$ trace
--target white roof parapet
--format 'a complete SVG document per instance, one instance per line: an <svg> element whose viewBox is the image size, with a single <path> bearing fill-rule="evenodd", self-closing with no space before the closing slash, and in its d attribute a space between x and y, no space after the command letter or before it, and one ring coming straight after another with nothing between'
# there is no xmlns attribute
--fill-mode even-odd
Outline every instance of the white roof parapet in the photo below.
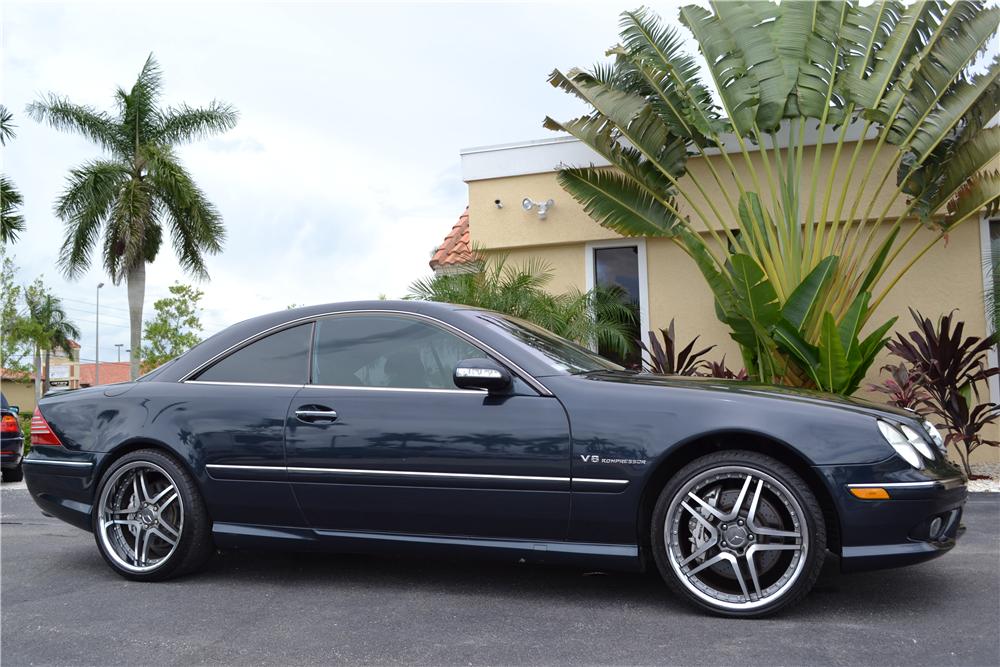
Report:
<svg viewBox="0 0 1000 667"><path fill-rule="evenodd" d="M513 176L552 172L561 165L580 166L609 166L606 160L574 137L562 134L558 134L546 139L470 148L460 150L462 177L465 182ZM805 130L805 145L816 145L818 138L818 123L810 121ZM864 123L854 122L847 128L845 141L859 140ZM785 120L777 135L779 147L787 146L789 121ZM841 129L827 127L823 144L837 143ZM738 144L733 137L726 137L724 144L728 153L739 151ZM876 127L870 126L867 139L877 137ZM766 148L773 149L772 143L769 136L765 136ZM758 148L752 142L746 141L748 150L754 151ZM718 149L707 149L706 154L718 154Z"/></svg>

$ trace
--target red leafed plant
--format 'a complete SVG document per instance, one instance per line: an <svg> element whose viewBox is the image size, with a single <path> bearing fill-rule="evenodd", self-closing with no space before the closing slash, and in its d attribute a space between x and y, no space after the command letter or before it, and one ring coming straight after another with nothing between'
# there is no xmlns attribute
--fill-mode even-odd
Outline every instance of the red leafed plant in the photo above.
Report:
<svg viewBox="0 0 1000 667"><path fill-rule="evenodd" d="M667 328L660 330L663 340L662 346L654 331L648 331L649 345L639 341L640 348L646 353L644 363L645 369L649 372L657 374L691 376L698 375L700 370L709 365L707 361L701 358L716 346L712 345L694 353L693 348L699 337L695 337L679 352L677 348L674 320L672 318Z"/></svg>
<svg viewBox="0 0 1000 667"><path fill-rule="evenodd" d="M906 409L910 409L922 414L928 410L924 405L929 396L920 383L920 376L912 371L904 362L899 364L888 364L882 367L880 371L889 371L890 377L879 384L870 384L869 389L889 396L888 403L893 406Z"/></svg>
<svg viewBox="0 0 1000 667"><path fill-rule="evenodd" d="M958 322L953 325L953 312L941 317L936 324L911 309L911 314L919 327L905 337L899 333L887 346L892 353L909 363L918 377L918 382L929 396L920 402L941 419L939 426L947 430L946 442L955 444L967 475L971 475L969 460L971 453L981 445L1000 446L1000 442L984 438L981 433L983 428L1000 417L1000 404L980 401L977 384L1000 373L1000 369L989 367L986 362L987 352L996 342L996 335L983 338L973 336L963 338L964 322Z"/></svg>
<svg viewBox="0 0 1000 667"><path fill-rule="evenodd" d="M726 364L724 356L720 362L711 361L707 362L707 372L700 374L707 377L726 379L741 380L745 381L749 379L746 369L742 368L738 371L731 370Z"/></svg>

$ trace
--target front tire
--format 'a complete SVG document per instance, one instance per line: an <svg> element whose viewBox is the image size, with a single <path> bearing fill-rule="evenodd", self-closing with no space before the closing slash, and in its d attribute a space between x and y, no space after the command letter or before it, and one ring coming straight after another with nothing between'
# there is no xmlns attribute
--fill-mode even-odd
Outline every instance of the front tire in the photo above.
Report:
<svg viewBox="0 0 1000 667"><path fill-rule="evenodd" d="M653 512L651 527L652 551L660 574L673 591L701 608L722 616L757 617L771 614L800 600L811 590L823 566L826 548L825 525L821 508L807 484L789 467L767 455L745 451L721 451L695 459L670 479L661 492Z"/></svg>
<svg viewBox="0 0 1000 667"><path fill-rule="evenodd" d="M188 472L171 457L157 450L145 449L129 453L113 463L101 480L92 514L92 527L99 550L111 568L125 578L140 581L160 581L199 569L212 554L211 522L196 484Z"/></svg>

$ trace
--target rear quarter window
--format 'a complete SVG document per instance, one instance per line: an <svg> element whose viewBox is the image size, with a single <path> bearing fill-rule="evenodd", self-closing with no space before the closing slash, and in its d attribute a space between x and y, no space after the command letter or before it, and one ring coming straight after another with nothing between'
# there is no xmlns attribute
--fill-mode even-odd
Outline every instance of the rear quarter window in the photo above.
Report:
<svg viewBox="0 0 1000 667"><path fill-rule="evenodd" d="M235 382L261 384L305 384L308 380L309 352L313 323L308 323L280 331L269 335L245 346L228 355L198 375L195 380L210 382Z"/></svg>

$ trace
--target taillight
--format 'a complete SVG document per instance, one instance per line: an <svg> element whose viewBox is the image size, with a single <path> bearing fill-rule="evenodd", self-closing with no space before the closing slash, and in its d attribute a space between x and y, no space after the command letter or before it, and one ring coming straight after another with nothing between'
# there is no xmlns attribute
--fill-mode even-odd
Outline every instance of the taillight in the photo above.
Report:
<svg viewBox="0 0 1000 667"><path fill-rule="evenodd" d="M16 433L20 432L20 427L16 418L12 415L8 414L4 414L0 420L0 432L5 433Z"/></svg>
<svg viewBox="0 0 1000 667"><path fill-rule="evenodd" d="M59 446L63 444L51 429L38 408L36 407L31 420L31 446L37 446L44 445Z"/></svg>

